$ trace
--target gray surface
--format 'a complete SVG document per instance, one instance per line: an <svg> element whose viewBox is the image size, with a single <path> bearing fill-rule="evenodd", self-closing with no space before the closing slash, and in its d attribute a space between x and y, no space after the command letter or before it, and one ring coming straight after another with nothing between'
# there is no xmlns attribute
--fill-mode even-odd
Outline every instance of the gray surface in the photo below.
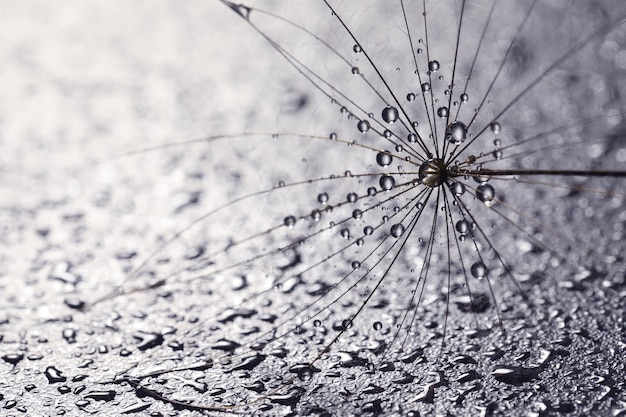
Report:
<svg viewBox="0 0 626 417"><path fill-rule="evenodd" d="M406 247L350 329L341 334L341 322L358 310L390 264L386 258L355 288L353 275L341 282L351 263L381 243L389 226L381 227L361 249L353 247L320 263L347 243L338 232L347 225L355 241L366 222L351 220L328 229L328 222L349 219L353 206L340 204L319 223L299 218L293 230L281 226L286 215L306 216L317 206L317 194L326 191L336 205L352 190L363 196L367 187L378 184L380 169L371 150L284 132L320 135L337 132L341 140L393 150L373 133L365 135L289 65L246 22L218 1L0 2L4 17L0 35L0 197L0 297L1 415L164 414L196 415L202 412L174 402L217 407L261 398L259 402L232 412L265 415L410 415L410 409L425 415L623 415L626 411L624 392L624 179L536 178L542 183L493 182L507 221L467 195L465 202L512 273L506 274L483 236L474 232L492 274L480 283L467 272L473 294L495 295L486 311L475 315L463 312L464 273L452 244L452 291L448 292L445 229L438 229L426 287L410 333L396 331L416 284L435 207L413 231ZM521 146L523 154L497 163L506 168L624 169L626 154L623 129L626 30L622 24L574 54L501 118L503 146L564 125L573 127ZM474 133L566 50L626 12L621 2L539 2L477 122ZM399 5L339 3L338 9L403 102L408 90L418 93ZM342 61L320 43L287 24L253 11L252 20L312 69L378 118L383 106ZM351 52L354 43L320 3L259 2L258 6L305 26L350 58L381 92L382 88L364 58ZM505 2L497 11L472 82L472 107L488 86L528 4ZM439 2L430 11L432 52L448 75L456 25L450 4ZM466 75L490 3L469 4L459 68ZM289 371L290 367L310 361L337 335L342 336L317 363L312 378ZM363 216L373 225L409 201L404 194ZM347 295L334 303L325 299L310 307L321 287L336 285L329 297ZM224 337L243 345L232 354L223 355L215 343ZM462 247L466 272L477 256L467 241ZM475 152L492 152L493 135L489 130ZM232 135L207 142L161 145L220 134ZM358 272L382 258L376 251ZM341 178L346 170L372 176ZM162 246L200 217L180 238ZM300 390L277 386L291 379ZM411 6L411 19L420 17L418 6ZM302 245L288 245L313 233ZM116 291L119 296L92 304ZM412 362L401 357L417 351ZM222 206L254 192L248 199ZM264 349L253 343L269 339ZM85 302L84 312L71 307Z"/></svg>

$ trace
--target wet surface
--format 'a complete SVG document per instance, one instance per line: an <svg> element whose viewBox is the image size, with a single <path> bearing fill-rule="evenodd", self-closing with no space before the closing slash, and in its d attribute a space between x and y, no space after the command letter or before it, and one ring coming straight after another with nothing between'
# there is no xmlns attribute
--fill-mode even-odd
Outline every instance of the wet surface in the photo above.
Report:
<svg viewBox="0 0 626 417"><path fill-rule="evenodd" d="M318 203L324 222L346 209L350 220L369 215L365 206L355 215L351 205L369 200L366 185L352 195L337 182L289 187L304 173L304 181L350 169L323 150L288 144L282 149L270 135L259 141L237 139L167 148L113 159L110 155L213 134L290 126L321 103L309 97L310 90L241 19L256 12L240 8L241 17L217 2L196 2L183 8L173 2L110 2L67 6L27 1L11 9L13 23L1 30L2 71L0 189L0 304L0 415L216 415L230 413L268 415L533 415L626 415L624 367L626 275L618 257L624 253L624 181L581 183L574 189L532 188L532 199L553 203L523 206L521 188L495 189L508 199L582 243L579 247L564 239L552 239L548 249L506 222L484 220L494 245L508 259L526 297L508 282L504 270L497 274L497 304L485 284L471 296L459 286L428 288L410 330L405 333L406 296L417 280L407 272L416 267L409 254L353 321L350 316L364 303L376 281L336 286L345 268L363 271L373 266L354 262L347 251L326 259L347 242L356 242L364 226L337 225L326 245L293 244L320 228L300 229ZM510 79L522 80L539 57L525 42L514 51ZM222 211L205 222L195 221L220 205L261 189L269 192ZM618 134L603 151L623 165L624 140ZM624 69L615 63L606 72L615 76L607 88L618 96ZM466 275L479 281L489 272L483 263L468 262ZM337 288L349 295L334 302L316 300ZM251 95L284 105L283 112L257 104ZM446 281L446 263L433 261L432 272ZM588 187L621 192L621 197L584 192ZM262 230L261 242L245 245L245 239ZM367 184L386 192L377 175ZM366 163L376 166L378 152L367 156ZM470 224L457 226L471 240ZM400 239L408 228L389 229ZM427 239L414 240L414 248L423 248ZM350 132L357 133L357 121L349 121ZM328 136L326 124L313 131ZM504 323L499 325L495 309L501 310ZM226 34L227 40L216 41L215 33ZM192 224L182 238L171 239ZM325 267L306 271L318 261ZM249 408L229 408L250 401ZM539 228L528 221L521 229ZM330 125L345 122L336 115ZM305 213L295 204L305 200ZM531 236L548 235L543 228Z"/></svg>

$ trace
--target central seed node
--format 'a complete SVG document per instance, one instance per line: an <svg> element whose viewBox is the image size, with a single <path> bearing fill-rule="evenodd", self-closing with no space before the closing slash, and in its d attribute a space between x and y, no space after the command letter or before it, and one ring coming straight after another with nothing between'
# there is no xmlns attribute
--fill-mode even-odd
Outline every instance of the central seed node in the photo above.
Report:
<svg viewBox="0 0 626 417"><path fill-rule="evenodd" d="M423 185L430 188L434 188L439 186L445 182L446 178L446 172L447 174L446 166L443 160L438 158L432 158L422 163L419 169L418 176L419 174L419 179Z"/></svg>

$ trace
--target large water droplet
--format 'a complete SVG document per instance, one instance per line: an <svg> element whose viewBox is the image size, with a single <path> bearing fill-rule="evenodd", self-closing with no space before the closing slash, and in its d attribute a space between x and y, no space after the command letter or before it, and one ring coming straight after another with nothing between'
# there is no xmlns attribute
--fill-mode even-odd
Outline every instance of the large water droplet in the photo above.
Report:
<svg viewBox="0 0 626 417"><path fill-rule="evenodd" d="M367 132L370 128L370 125L368 121L366 120L361 120L357 123L357 127L359 131L363 133Z"/></svg>
<svg viewBox="0 0 626 417"><path fill-rule="evenodd" d="M379 183L381 188L385 191L388 191L394 188L395 184L395 181L393 177L389 175L383 175L380 179Z"/></svg>
<svg viewBox="0 0 626 417"><path fill-rule="evenodd" d="M483 202L488 206L490 206L495 197L495 190L491 185L483 183L477 187L477 191L476 194L478 199Z"/></svg>
<svg viewBox="0 0 626 417"><path fill-rule="evenodd" d="M436 72L439 70L440 66L439 62L435 60L431 61L430 60L428 67L431 72Z"/></svg>
<svg viewBox="0 0 626 417"><path fill-rule="evenodd" d="M398 119L399 115L397 108L390 106L388 106L383 109L382 113L382 117L385 122L389 123L393 123Z"/></svg>
<svg viewBox="0 0 626 417"><path fill-rule="evenodd" d="M404 225L400 223L396 224L391 227L391 235L396 238L399 238L404 233L405 229Z"/></svg>
<svg viewBox="0 0 626 417"><path fill-rule="evenodd" d="M379 152L376 157L377 164L383 167L386 167L390 165L393 159L392 155L386 152Z"/></svg>
<svg viewBox="0 0 626 417"><path fill-rule="evenodd" d="M448 126L445 133L445 139L452 144L461 143L466 139L467 135L467 128L465 124L459 121L455 121Z"/></svg>

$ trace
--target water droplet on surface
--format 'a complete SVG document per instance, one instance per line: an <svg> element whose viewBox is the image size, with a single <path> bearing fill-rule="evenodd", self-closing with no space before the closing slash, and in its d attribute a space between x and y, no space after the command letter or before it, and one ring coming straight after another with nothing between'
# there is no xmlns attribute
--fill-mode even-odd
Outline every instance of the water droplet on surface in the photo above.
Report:
<svg viewBox="0 0 626 417"><path fill-rule="evenodd" d="M469 98L468 94L464 93L462 95L461 93L460 99L462 102L466 102L470 99Z"/></svg>
<svg viewBox="0 0 626 417"><path fill-rule="evenodd" d="M360 71L358 67L352 67L351 71L353 75L359 75L360 73Z"/></svg>
<svg viewBox="0 0 626 417"><path fill-rule="evenodd" d="M396 108L392 106L388 106L383 109L382 113L382 117L385 122L391 124L398 120L399 114L397 108Z"/></svg>
<svg viewBox="0 0 626 417"><path fill-rule="evenodd" d="M520 385L526 382L529 382L537 378L540 370L539 368L530 368L511 366L502 366L493 370L491 374L498 381L513 385Z"/></svg>
<svg viewBox="0 0 626 417"><path fill-rule="evenodd" d="M353 47L353 52L357 53L361 53L362 51L362 49L360 45L356 44Z"/></svg>
<svg viewBox="0 0 626 417"><path fill-rule="evenodd" d="M499 122L493 122L490 124L490 128L493 133L496 134L500 133L501 129L501 126Z"/></svg>
<svg viewBox="0 0 626 417"><path fill-rule="evenodd" d="M430 89L430 84L428 83L423 83L421 86L422 91L425 92L429 91Z"/></svg>
<svg viewBox="0 0 626 417"><path fill-rule="evenodd" d="M57 383L65 382L67 379L66 377L62 375L62 371L53 366L48 366L45 371L44 373L50 384Z"/></svg>
<svg viewBox="0 0 626 417"><path fill-rule="evenodd" d="M416 97L414 93L408 93L406 99L407 97L407 101L412 102L414 101Z"/></svg>
<svg viewBox="0 0 626 417"><path fill-rule="evenodd" d="M444 118L448 116L448 108L444 106L443 106L439 108L438 107L437 114L440 118Z"/></svg>
<svg viewBox="0 0 626 417"><path fill-rule="evenodd" d="M2 356L2 359L6 362L15 365L20 362L24 358L24 354L12 353L14 354L6 354Z"/></svg>
<svg viewBox="0 0 626 417"><path fill-rule="evenodd" d="M354 209L352 213L352 217L356 220L361 219L362 217L362 211L359 209Z"/></svg>
<svg viewBox="0 0 626 417"><path fill-rule="evenodd" d="M347 193L347 198L346 196L347 202L351 203L355 203L358 199L358 195L356 193L352 192L348 194Z"/></svg>
<svg viewBox="0 0 626 417"><path fill-rule="evenodd" d="M382 328L382 323L378 321L377 321L373 323L373 329L377 331L381 330Z"/></svg>

